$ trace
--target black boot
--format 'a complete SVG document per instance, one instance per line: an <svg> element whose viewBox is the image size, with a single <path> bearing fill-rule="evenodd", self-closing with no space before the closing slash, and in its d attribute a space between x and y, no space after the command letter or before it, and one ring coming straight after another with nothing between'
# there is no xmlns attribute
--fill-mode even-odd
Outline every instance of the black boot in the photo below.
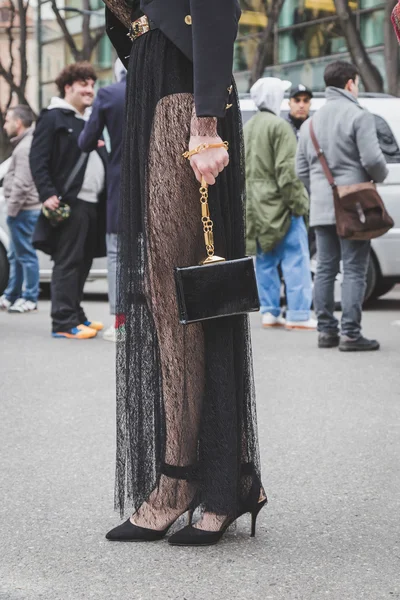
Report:
<svg viewBox="0 0 400 600"><path fill-rule="evenodd" d="M378 341L374 340L370 340L361 336L356 339L345 338L341 338L339 346L339 350L342 352L355 352L372 351L376 351L380 349L380 345Z"/></svg>
<svg viewBox="0 0 400 600"><path fill-rule="evenodd" d="M329 348L335 348L339 346L340 340L339 335L334 333L325 333L323 332L319 334L318 343L318 347L322 349Z"/></svg>

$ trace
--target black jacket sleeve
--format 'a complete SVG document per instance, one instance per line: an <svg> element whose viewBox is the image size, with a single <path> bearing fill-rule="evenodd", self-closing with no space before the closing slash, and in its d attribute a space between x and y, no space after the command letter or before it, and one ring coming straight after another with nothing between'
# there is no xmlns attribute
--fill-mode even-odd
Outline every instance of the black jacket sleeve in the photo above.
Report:
<svg viewBox="0 0 400 600"><path fill-rule="evenodd" d="M78 144L81 150L88 153L97 149L98 145L98 141L102 138L102 134L105 127L105 117L103 107L103 98L105 93L104 89L100 89L93 105L91 115L79 137Z"/></svg>
<svg viewBox="0 0 400 600"><path fill-rule="evenodd" d="M229 96L228 88L230 87L232 78L234 43L237 35L239 11L236 0L190 0L192 24L194 78L194 88L196 112L198 117L224 117Z"/></svg>
<svg viewBox="0 0 400 600"><path fill-rule="evenodd" d="M49 198L55 195L57 196L60 194L56 188L52 179L50 166L53 146L53 138L55 130L55 119L52 111L44 110L41 114L36 126L30 153L30 167L35 184L39 194L40 201L44 202Z"/></svg>

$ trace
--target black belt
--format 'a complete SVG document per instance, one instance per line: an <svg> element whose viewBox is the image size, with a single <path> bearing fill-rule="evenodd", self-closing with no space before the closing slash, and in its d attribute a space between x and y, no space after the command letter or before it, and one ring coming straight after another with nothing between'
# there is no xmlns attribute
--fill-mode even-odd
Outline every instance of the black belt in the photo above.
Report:
<svg viewBox="0 0 400 600"><path fill-rule="evenodd" d="M151 30L157 29L157 26L144 15L138 19L132 22L129 31L128 36L133 42L138 38Z"/></svg>

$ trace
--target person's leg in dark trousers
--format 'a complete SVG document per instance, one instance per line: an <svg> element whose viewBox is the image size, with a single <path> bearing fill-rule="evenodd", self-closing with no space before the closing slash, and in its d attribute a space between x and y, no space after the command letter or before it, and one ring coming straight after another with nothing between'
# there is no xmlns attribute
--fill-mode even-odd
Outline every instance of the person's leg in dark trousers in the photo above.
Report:
<svg viewBox="0 0 400 600"><path fill-rule="evenodd" d="M59 226L59 237L56 250L53 256L54 264L51 287L52 303L51 315L53 323L52 328L53 332L66 332L82 323L78 309L80 302L84 283L83 274L87 272L89 260L87 256L87 241L90 230L91 220L91 211L87 207L88 203L79 200L71 206L71 216ZM95 211L97 207L89 205L89 208Z"/></svg>
<svg viewBox="0 0 400 600"><path fill-rule="evenodd" d="M358 339L361 333L362 307L365 295L366 289L367 274L370 256L370 241L359 241L340 239L343 268L342 301L342 336L354 340Z"/></svg>
<svg viewBox="0 0 400 600"><path fill-rule="evenodd" d="M84 287L92 266L97 240L97 205L87 202L83 202L86 211L89 219L89 224L84 252L84 257L80 266L79 275L79 292L77 306L77 312L80 324L87 322L89 321L81 304L83 300L84 291Z"/></svg>
<svg viewBox="0 0 400 600"><path fill-rule="evenodd" d="M318 331L329 336L338 336L339 332L339 323L334 314L335 305L334 290L336 277L340 270L341 249L340 242L335 226L319 226L315 228L317 251L317 271L314 283L314 298L315 310L318 320Z"/></svg>

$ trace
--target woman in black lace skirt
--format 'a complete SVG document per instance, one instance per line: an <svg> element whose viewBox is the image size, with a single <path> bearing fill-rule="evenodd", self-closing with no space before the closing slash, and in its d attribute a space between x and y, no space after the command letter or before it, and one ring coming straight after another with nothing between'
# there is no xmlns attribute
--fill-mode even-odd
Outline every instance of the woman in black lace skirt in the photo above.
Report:
<svg viewBox="0 0 400 600"><path fill-rule="evenodd" d="M218 541L231 522L246 512L253 513L253 524L266 499L261 482L258 451L250 337L247 316L230 317L187 326L179 325L173 274L174 267L198 264L204 257L204 241L200 220L199 183L203 177L210 186L210 206L216 241L216 254L232 259L244 256L244 183L240 110L232 78L233 47L240 11L235 0L140 0L106 0L108 32L122 59L129 60L124 154L122 174L121 229L119 256L119 322L117 352L117 455L115 504L123 515L127 502L136 510L131 518L107 534L109 541L159 540L182 514L200 509L198 521L169 537L170 544L207 545ZM187 161L181 155L188 149L194 149L204 142L220 146L200 152ZM229 141L229 155L221 143ZM129 28L132 42L126 36Z"/></svg>

